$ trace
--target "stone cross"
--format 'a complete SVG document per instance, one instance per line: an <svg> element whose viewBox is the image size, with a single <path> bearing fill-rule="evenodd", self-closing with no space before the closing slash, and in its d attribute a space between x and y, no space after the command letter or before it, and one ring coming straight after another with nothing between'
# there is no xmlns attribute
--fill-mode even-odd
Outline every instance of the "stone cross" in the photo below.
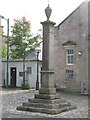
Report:
<svg viewBox="0 0 90 120"><path fill-rule="evenodd" d="M42 72L41 70L42 76L42 80L41 89L39 90L41 94L41 92L42 92L46 94L51 94L55 94L56 91L54 87L54 28L55 22L50 21L49 19L52 11L50 7L49 8L49 4L48 6L45 10L46 15L47 19L46 21L40 23L43 25L43 53L42 62L43 60L42 65ZM47 92L48 90L48 93Z"/></svg>
<svg viewBox="0 0 90 120"><path fill-rule="evenodd" d="M27 103L23 103L23 105L16 108L19 110L22 110L34 112L46 113L51 114L55 114L60 113L64 111L70 110L76 108L76 107L71 105L71 103L60 97L56 95L56 90L54 86L54 66L55 68L54 63L55 62L54 59L55 59L54 56L54 41L55 43L54 34L54 27L55 23L49 20L49 19L52 11L51 9L48 4L48 6L45 10L46 15L47 19L46 21L40 23L43 25L43 50L42 71L41 70L42 76L42 81L41 88L39 90L39 94L35 94L34 99L29 99Z"/></svg>
<svg viewBox="0 0 90 120"><path fill-rule="evenodd" d="M54 87L54 75L53 77L54 73L54 54L53 56L54 52L54 44L53 40L54 42L53 36L54 35L52 35L54 30L53 27L53 23L49 22L48 23L47 21L42 23L43 25L43 30L44 28L43 33L44 31L43 36L43 55L42 68L42 72L41 70L42 76L42 83L41 87ZM48 28L46 27L48 24Z"/></svg>

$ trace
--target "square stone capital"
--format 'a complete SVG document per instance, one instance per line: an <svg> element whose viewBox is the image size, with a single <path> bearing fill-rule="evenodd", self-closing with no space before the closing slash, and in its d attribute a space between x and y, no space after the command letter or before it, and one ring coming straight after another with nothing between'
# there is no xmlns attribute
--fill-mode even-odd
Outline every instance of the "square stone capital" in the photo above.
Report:
<svg viewBox="0 0 90 120"><path fill-rule="evenodd" d="M56 23L52 21L48 20L45 21L40 23L43 25L50 25L54 26Z"/></svg>

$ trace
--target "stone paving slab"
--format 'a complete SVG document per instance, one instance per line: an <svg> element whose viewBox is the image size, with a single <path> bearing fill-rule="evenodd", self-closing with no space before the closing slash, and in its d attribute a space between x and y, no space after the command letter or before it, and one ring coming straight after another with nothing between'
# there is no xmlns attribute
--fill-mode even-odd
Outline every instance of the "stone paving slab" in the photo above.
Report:
<svg viewBox="0 0 90 120"><path fill-rule="evenodd" d="M58 92L58 96L59 95L71 102L73 104L77 106L77 109L72 110L67 112L64 112L60 114L54 115L49 115L40 113L28 112L24 111L20 111L16 110L17 106L21 105L23 102L27 102L29 98L30 98L30 99L34 97L35 96L33 95L38 93L38 91L32 90L29 90L25 91L2 91L2 94L0 92L0 98L1 96L2 95L2 117L5 118L48 118L46 117L51 118L88 118L88 97L86 96L78 95L74 95L62 93Z"/></svg>

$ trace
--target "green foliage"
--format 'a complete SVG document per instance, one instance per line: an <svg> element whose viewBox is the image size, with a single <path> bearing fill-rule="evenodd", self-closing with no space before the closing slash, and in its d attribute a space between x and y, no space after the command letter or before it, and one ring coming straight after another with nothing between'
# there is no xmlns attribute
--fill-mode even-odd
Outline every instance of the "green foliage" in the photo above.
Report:
<svg viewBox="0 0 90 120"><path fill-rule="evenodd" d="M35 51L36 47L39 46L39 41L40 43L39 38L40 38L39 35L35 35L31 34L31 28L30 24L26 19L24 16L23 18L19 20L15 20L14 26L12 28L12 36L10 42L11 50L10 48L11 52L11 56L14 60L15 58L17 59L22 58L20 59L24 59L28 56L27 55Z"/></svg>
<svg viewBox="0 0 90 120"><path fill-rule="evenodd" d="M5 44L3 44L2 47L2 58L6 58L7 54L7 48Z"/></svg>
<svg viewBox="0 0 90 120"><path fill-rule="evenodd" d="M21 87L24 91L26 89L30 89L30 84L26 83L24 85L23 83Z"/></svg>

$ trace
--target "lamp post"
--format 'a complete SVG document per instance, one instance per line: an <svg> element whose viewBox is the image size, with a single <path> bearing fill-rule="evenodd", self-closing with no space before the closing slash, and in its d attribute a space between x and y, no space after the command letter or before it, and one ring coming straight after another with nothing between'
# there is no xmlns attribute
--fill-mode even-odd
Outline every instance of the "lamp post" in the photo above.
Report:
<svg viewBox="0 0 90 120"><path fill-rule="evenodd" d="M7 82L6 86L8 87L9 74L9 18L5 19L7 18L4 18L4 16L0 15L0 18L6 20L7 22L7 72L6 76L7 74L6 78Z"/></svg>
<svg viewBox="0 0 90 120"><path fill-rule="evenodd" d="M37 75L36 86L36 90L39 90L39 57L40 49L38 49L36 50L37 56Z"/></svg>

